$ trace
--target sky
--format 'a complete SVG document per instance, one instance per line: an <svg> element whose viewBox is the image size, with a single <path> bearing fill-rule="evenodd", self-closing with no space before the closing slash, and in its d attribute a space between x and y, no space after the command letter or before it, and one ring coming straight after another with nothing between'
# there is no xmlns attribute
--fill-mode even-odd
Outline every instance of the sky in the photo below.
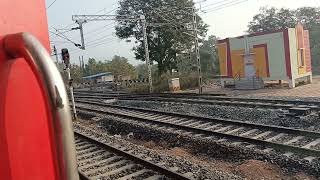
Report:
<svg viewBox="0 0 320 180"><path fill-rule="evenodd" d="M73 42L80 44L81 40L79 30L65 32L73 28L79 26L72 21L72 15L101 14L114 14L118 6L118 0L46 0L48 23L50 34L50 40L51 46L55 45L59 53L62 48L68 48L71 58L72 63L79 63L79 56L83 56L85 62L90 57L103 61L110 60L115 55L119 55L128 58L130 63L134 65L140 64L144 62L135 59L132 49L134 46L133 42L127 42L116 37L114 27L114 22L108 21L88 22L83 25L85 41L87 46L86 50L81 50L75 46L69 41L56 35L60 32ZM208 35L214 35L220 38L232 37L242 35L247 29L247 24L251 21L253 16L258 13L260 8L266 6L270 7L294 9L307 6L312 7L320 7L320 0L223 0L195 0L199 12L205 23L209 25Z"/></svg>

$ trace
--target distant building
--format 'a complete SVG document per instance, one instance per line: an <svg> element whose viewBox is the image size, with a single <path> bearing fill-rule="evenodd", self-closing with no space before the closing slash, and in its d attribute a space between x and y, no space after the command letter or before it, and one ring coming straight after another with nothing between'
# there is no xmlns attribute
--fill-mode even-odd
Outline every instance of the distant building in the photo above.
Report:
<svg viewBox="0 0 320 180"><path fill-rule="evenodd" d="M263 85L265 81L276 80L289 82L289 85L292 89L298 82L303 81L312 82L311 59L309 36L309 30L304 30L302 25L298 24L295 28L290 28L272 32L258 33L232 38L223 39L217 43L220 67L221 83L223 87L227 83L233 83L241 85ZM257 79L261 82L256 82Z"/></svg>
<svg viewBox="0 0 320 180"><path fill-rule="evenodd" d="M110 72L103 72L105 73L100 73L88 76L83 77L84 80L87 81L91 82L92 83L96 83L109 82L113 82L114 80L114 75Z"/></svg>
<svg viewBox="0 0 320 180"><path fill-rule="evenodd" d="M120 75L118 76L117 77L117 81L123 81L132 80L132 77L129 75Z"/></svg>

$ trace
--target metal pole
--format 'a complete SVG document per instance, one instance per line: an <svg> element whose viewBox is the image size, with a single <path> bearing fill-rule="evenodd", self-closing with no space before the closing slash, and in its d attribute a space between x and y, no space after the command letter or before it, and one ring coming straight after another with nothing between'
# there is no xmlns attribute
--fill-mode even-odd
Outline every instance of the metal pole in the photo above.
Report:
<svg viewBox="0 0 320 180"><path fill-rule="evenodd" d="M82 64L82 68L81 66L82 73L84 73L84 69L85 67L83 58L83 54L81 57Z"/></svg>
<svg viewBox="0 0 320 180"><path fill-rule="evenodd" d="M144 42L145 52L146 63L148 71L149 88L149 93L152 93L153 91L152 79L152 75L150 63L149 54L148 44L146 28L146 20L144 15L141 15L140 17L142 25L143 31L143 38Z"/></svg>
<svg viewBox="0 0 320 180"><path fill-rule="evenodd" d="M68 64L67 66L66 64L66 69L68 77L69 84L70 98L71 96L72 106L73 116L74 120L77 120L77 114L75 106L75 103L73 91L73 86L71 76L70 64Z"/></svg>
<svg viewBox="0 0 320 180"><path fill-rule="evenodd" d="M79 23L78 21L80 32L81 38L81 42L82 44L80 48L84 50L85 50L84 33L83 35L83 23L85 22L80 21Z"/></svg>
<svg viewBox="0 0 320 180"><path fill-rule="evenodd" d="M192 9L193 21L193 29L195 45L195 50L197 63L198 69L198 82L199 90L199 94L202 94L202 76L201 69L200 52L198 39L197 26L197 20L196 9L194 8Z"/></svg>

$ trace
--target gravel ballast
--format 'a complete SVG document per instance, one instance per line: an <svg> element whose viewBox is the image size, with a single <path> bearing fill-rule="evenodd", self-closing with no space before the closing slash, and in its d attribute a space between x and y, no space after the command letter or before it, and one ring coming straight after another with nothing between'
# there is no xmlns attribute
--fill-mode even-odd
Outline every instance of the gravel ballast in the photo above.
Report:
<svg viewBox="0 0 320 180"><path fill-rule="evenodd" d="M74 123L74 128L78 131L83 132L100 141L105 141L107 142L123 148L130 149L132 154L136 154L142 155L141 157L145 158L152 162L157 163L162 163L160 164L167 168L171 168L175 169L178 168L177 171L182 174L187 173L192 173L192 176L196 179L242 179L241 177L236 175L218 171L202 165L191 162L186 159L179 157L170 156L164 153L150 149L148 149L144 146L134 144L122 138L118 135L111 135L106 133L105 129L103 129L93 126L87 127L89 126L85 126L80 122L76 122L78 123Z"/></svg>
<svg viewBox="0 0 320 180"><path fill-rule="evenodd" d="M199 135L180 131L179 132L168 128L155 128L147 124L134 122L135 121L121 119L110 116L101 116L101 120L98 121L100 126L104 127L103 131L122 137L126 137L131 134L135 140L144 141L148 142L152 141L158 144L165 142L169 148L182 147L189 150L195 155L206 156L208 160L212 159L222 159L237 163L240 163L245 160L255 159L268 162L274 164L276 164L283 168L283 172L287 172L290 174L300 172L300 171L307 172L312 175L319 174L319 161L310 163L293 156L289 158L278 152L264 152L258 148L246 148L248 144L244 143L240 146L232 145L230 141L224 141L218 142L219 138L212 137L208 139L200 134ZM93 115L93 113L87 113Z"/></svg>
<svg viewBox="0 0 320 180"><path fill-rule="evenodd" d="M185 103L170 103L151 101L141 101L137 100L133 101L129 100L118 100L115 105L135 107L150 109L153 109L161 111L172 112L184 113L184 114L200 116L221 118L235 120L237 120L254 123L270 125L281 126L294 128L298 128L311 131L320 131L320 126L319 119L318 115L312 115L301 117L287 117L283 115L288 111L281 110L257 108L239 107L232 106L210 105L187 104Z"/></svg>

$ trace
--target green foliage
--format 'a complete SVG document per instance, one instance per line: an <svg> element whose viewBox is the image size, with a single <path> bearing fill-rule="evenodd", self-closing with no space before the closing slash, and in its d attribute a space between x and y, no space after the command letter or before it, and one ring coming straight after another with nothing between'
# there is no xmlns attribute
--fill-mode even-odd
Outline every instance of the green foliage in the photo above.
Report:
<svg viewBox="0 0 320 180"><path fill-rule="evenodd" d="M280 8L282 9L277 9L273 7L271 8L264 7L260 9L260 13L254 16L252 21L250 23L249 21L248 30L249 33L258 32L267 32L281 29L293 27L297 24L297 20L295 16L295 11L290 10L288 9Z"/></svg>
<svg viewBox="0 0 320 180"><path fill-rule="evenodd" d="M320 61L320 18L319 20L320 14L320 8L306 7L300 8L295 10L291 10L282 8L280 9L273 8L269 8L263 7L265 8L261 8L260 13L254 16L252 21L248 24L248 33L259 32L265 32L277 30L284 28L290 28L295 27L298 21L301 21L305 28L310 31L310 43L311 49L312 63L313 73L319 74Z"/></svg>
<svg viewBox="0 0 320 180"><path fill-rule="evenodd" d="M148 42L151 62L157 62L158 69L158 73L162 74L177 68L177 55L191 47L193 39L190 35L186 35L185 33L191 33L185 27L181 27L181 29L176 29L175 26L180 26L183 24L192 22L192 17L190 14L191 10L185 7L193 7L194 5L193 0L124 0L120 2L120 8L116 13L120 15L145 15L148 23L156 22L159 23L173 23L166 26L156 27L148 27L147 30ZM145 56L141 23L131 22L122 23L119 21L116 27L116 33L119 38L126 39L134 38L137 45L133 48L136 58L145 62ZM198 16L199 22L198 26L199 28L199 33L203 38L206 34L208 26Z"/></svg>
<svg viewBox="0 0 320 180"><path fill-rule="evenodd" d="M141 79L140 80L144 79L148 79L148 72L147 65L145 64L140 64L135 67L135 68L137 75L137 79ZM157 78L158 76L158 72L157 65L151 65L151 67L152 77Z"/></svg>
<svg viewBox="0 0 320 180"><path fill-rule="evenodd" d="M217 38L214 36L209 36L208 39L205 39L200 47L200 51L201 67L202 73L206 75L209 74L213 76L219 74L219 62L217 52L215 45ZM194 54L194 52L192 52L191 59L188 57L188 53L183 55L179 56L178 67L179 72L185 73L196 72L197 70L196 58Z"/></svg>
<svg viewBox="0 0 320 180"><path fill-rule="evenodd" d="M112 60L110 61L108 61L104 64L105 68L106 71L111 72L117 77L122 76L129 76L133 79L137 78L136 77L136 72L134 66L130 64L126 58L118 56L114 56Z"/></svg>
<svg viewBox="0 0 320 180"><path fill-rule="evenodd" d="M160 92L168 92L169 90L168 80L172 78L179 78L181 90L196 88L198 87L198 77L196 73L194 72L190 73L183 73L173 74L167 73L163 74L160 76L153 79L153 83L154 91L155 93ZM128 88L129 93L130 92L139 93L147 93L149 92L149 88L148 84L135 84Z"/></svg>
<svg viewBox="0 0 320 180"><path fill-rule="evenodd" d="M78 83L82 82L83 72L80 66L76 65L72 65L70 70L71 76L74 82Z"/></svg>
<svg viewBox="0 0 320 180"><path fill-rule="evenodd" d="M149 85L147 84L138 84L127 88L128 91L132 93L149 93Z"/></svg>
<svg viewBox="0 0 320 180"><path fill-rule="evenodd" d="M76 65L72 65L71 71L71 75L75 81L76 82L80 82L82 81L82 77L85 76L91 75L104 72L112 72L113 74L116 78L123 77L130 77L130 79L135 79L137 75L136 74L135 67L129 63L127 59L123 57L118 56L114 56L112 60L110 61L103 61L105 62L99 61L98 62L93 58L89 58L88 62L82 67Z"/></svg>

